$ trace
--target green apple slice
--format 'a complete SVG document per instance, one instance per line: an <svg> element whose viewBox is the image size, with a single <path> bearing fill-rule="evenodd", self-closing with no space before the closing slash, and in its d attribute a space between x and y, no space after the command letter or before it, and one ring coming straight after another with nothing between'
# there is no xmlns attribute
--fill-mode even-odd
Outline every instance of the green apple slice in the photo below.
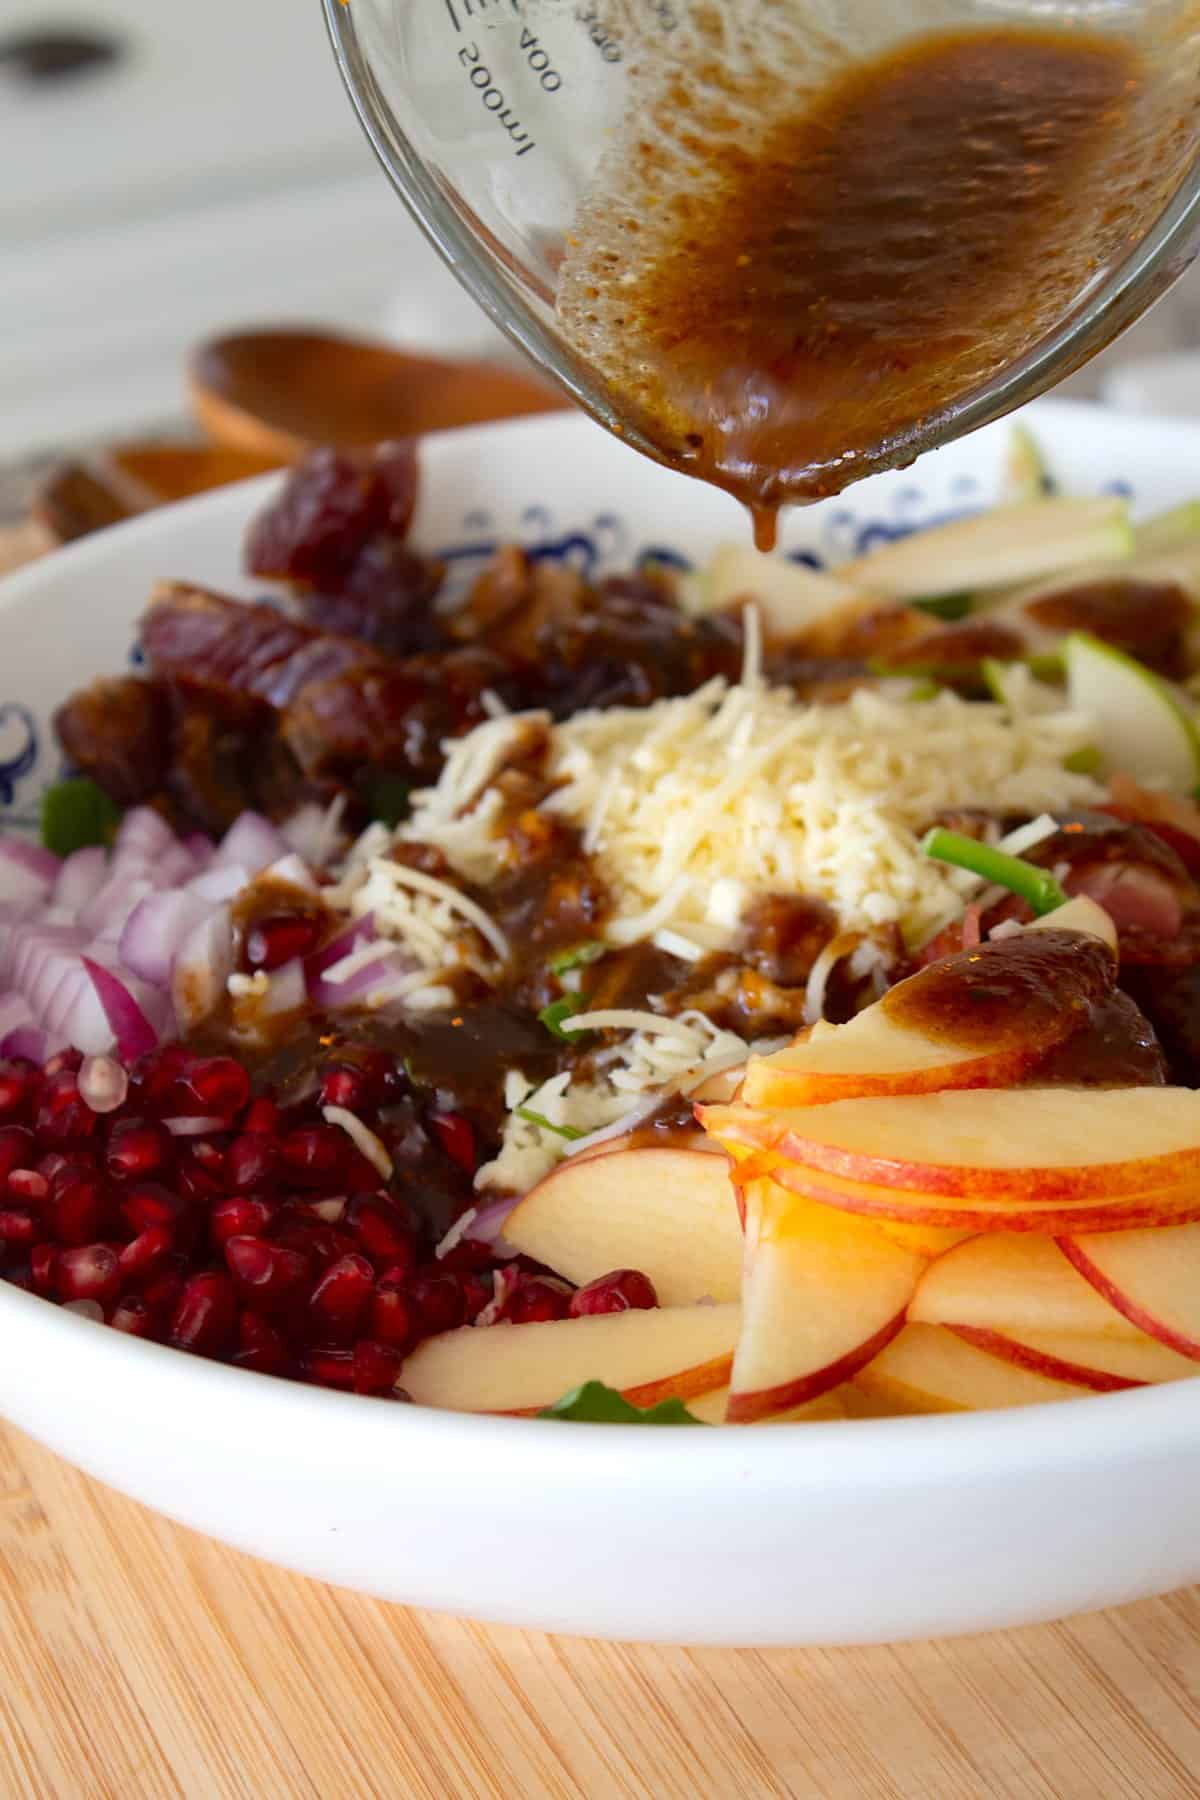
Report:
<svg viewBox="0 0 1200 1800"><path fill-rule="evenodd" d="M1011 503L1026 502L1048 497L1054 493L1056 485L1048 469L1044 455L1035 437L1025 425L1017 424L1012 427L1004 475L1004 500Z"/></svg>
<svg viewBox="0 0 1200 1800"><path fill-rule="evenodd" d="M1020 716L1061 710L1065 703L1063 692L1036 677L1025 662L984 658L980 666L984 681L992 698L1015 715Z"/></svg>
<svg viewBox="0 0 1200 1800"><path fill-rule="evenodd" d="M718 548L701 580L690 591L686 603L696 612L722 611L752 601L758 606L765 635L779 639L791 639L861 607L868 597L860 586L853 586L832 575L775 556L762 554L747 545L727 544Z"/></svg>
<svg viewBox="0 0 1200 1800"><path fill-rule="evenodd" d="M1200 545L1200 500L1193 500L1178 505L1135 526L1135 551L1138 556L1162 554Z"/></svg>
<svg viewBox="0 0 1200 1800"><path fill-rule="evenodd" d="M1126 502L1119 497L1050 498L1011 504L899 539L837 568L841 580L903 600L1007 587L1085 564L1119 562L1131 555L1134 539Z"/></svg>
<svg viewBox="0 0 1200 1800"><path fill-rule="evenodd" d="M1200 781L1200 739L1195 714L1183 696L1161 677L1131 656L1087 633L1070 633L1064 647L1070 704L1090 714L1095 721L1096 739L1110 768L1120 769L1137 780L1167 785L1172 792L1190 795Z"/></svg>

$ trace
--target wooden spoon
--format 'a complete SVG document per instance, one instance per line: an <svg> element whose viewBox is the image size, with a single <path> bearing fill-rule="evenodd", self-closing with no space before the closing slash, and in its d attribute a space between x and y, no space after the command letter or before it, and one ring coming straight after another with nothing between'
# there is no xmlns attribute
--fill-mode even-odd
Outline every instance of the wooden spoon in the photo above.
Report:
<svg viewBox="0 0 1200 1800"><path fill-rule="evenodd" d="M47 476L33 502L33 518L59 543L67 542L147 510L280 467L281 457L225 447L178 445L149 440L116 446L96 454L59 463Z"/></svg>
<svg viewBox="0 0 1200 1800"><path fill-rule="evenodd" d="M301 329L277 329L239 333L212 340L193 354L187 374L195 419L216 443L291 460L321 442L345 448L457 426L561 409L571 403L532 377L482 362L456 362L410 354L380 343Z"/></svg>

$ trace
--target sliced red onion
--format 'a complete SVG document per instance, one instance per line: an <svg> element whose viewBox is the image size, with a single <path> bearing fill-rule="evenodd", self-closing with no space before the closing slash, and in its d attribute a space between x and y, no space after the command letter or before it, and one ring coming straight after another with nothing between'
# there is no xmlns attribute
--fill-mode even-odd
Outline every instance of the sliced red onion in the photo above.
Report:
<svg viewBox="0 0 1200 1800"><path fill-rule="evenodd" d="M119 1062L108 1056L85 1057L77 1078L78 1091L91 1110L99 1114L106 1114L116 1110L125 1102L129 1084L127 1073Z"/></svg>
<svg viewBox="0 0 1200 1800"><path fill-rule="evenodd" d="M92 936L106 935L116 941L126 921L140 900L154 888L154 882L145 875L122 870L114 864L108 880L78 912L78 924Z"/></svg>
<svg viewBox="0 0 1200 1800"><path fill-rule="evenodd" d="M0 901L24 904L43 901L49 893L57 877L60 868L59 859L41 847L14 837L0 837Z"/></svg>
<svg viewBox="0 0 1200 1800"><path fill-rule="evenodd" d="M338 796L328 807L306 802L281 826L281 833L289 845L312 869L324 869L344 840L344 834L341 829L341 817L344 810L344 797Z"/></svg>
<svg viewBox="0 0 1200 1800"><path fill-rule="evenodd" d="M67 857L62 864L55 883L52 897L55 906L69 909L73 915L90 901L104 884L108 876L108 853L101 845L83 847Z"/></svg>
<svg viewBox="0 0 1200 1800"><path fill-rule="evenodd" d="M175 835L160 814L148 807L140 806L126 813L118 830L114 844L114 862L118 863L127 858L134 858L150 866L177 843Z"/></svg>
<svg viewBox="0 0 1200 1800"><path fill-rule="evenodd" d="M209 1135L229 1130L228 1121L215 1116L207 1117L176 1116L164 1119L163 1124L172 1135L182 1137Z"/></svg>
<svg viewBox="0 0 1200 1800"><path fill-rule="evenodd" d="M393 989L399 988L399 979L412 973L414 965L397 947L381 948L380 955L354 971L344 979L336 982L322 977L309 981L308 992L313 1005L319 1009L338 1010L368 998L381 1005L393 997Z"/></svg>
<svg viewBox="0 0 1200 1800"><path fill-rule="evenodd" d="M190 931L176 957L171 980L171 991L177 1023L181 1032L198 1023L214 1011L221 1001L234 966L235 951L231 912L228 906L219 906Z"/></svg>
<svg viewBox="0 0 1200 1800"><path fill-rule="evenodd" d="M20 994L13 992L0 997L0 1040L4 1039L9 1033L33 1023L33 1015L24 997Z"/></svg>
<svg viewBox="0 0 1200 1800"><path fill-rule="evenodd" d="M213 866L186 881L184 891L213 904L224 902L236 896L251 880L250 870L244 865L220 864L214 861Z"/></svg>
<svg viewBox="0 0 1200 1800"><path fill-rule="evenodd" d="M176 843L169 848L155 865L153 871L156 886L163 889L169 888L180 882L195 878L201 872L189 850L182 844Z"/></svg>
<svg viewBox="0 0 1200 1800"><path fill-rule="evenodd" d="M90 977L116 1039L118 1050L125 1061L134 1061L158 1045L158 1035L127 987L110 971L90 958L83 957L83 965Z"/></svg>
<svg viewBox="0 0 1200 1800"><path fill-rule="evenodd" d="M463 1236L473 1240L493 1246L499 1257L514 1257L520 1254L516 1248L508 1245L499 1236L504 1223L522 1196L511 1194L479 1207Z"/></svg>
<svg viewBox="0 0 1200 1800"><path fill-rule="evenodd" d="M117 1048L117 1031L109 1016L98 988L81 957L72 960L60 978L45 1007L34 1006L35 1015L49 1034L62 1036L85 1055L105 1055Z"/></svg>
<svg viewBox="0 0 1200 1800"><path fill-rule="evenodd" d="M325 970L334 965L355 950L375 940L378 935L375 928L373 913L368 911L306 958L305 967L310 982L321 976Z"/></svg>
<svg viewBox="0 0 1200 1800"><path fill-rule="evenodd" d="M149 894L139 901L123 927L117 947L120 958L133 973L157 987L167 988L175 959L187 936L213 911L213 904L197 895L178 888Z"/></svg>
<svg viewBox="0 0 1200 1800"><path fill-rule="evenodd" d="M190 834L184 841L184 846L192 857L195 868L199 871L208 865L214 854L215 847L212 841L206 834L198 832Z"/></svg>
<svg viewBox="0 0 1200 1800"><path fill-rule="evenodd" d="M44 1063L49 1054L53 1053L51 1042L46 1032L34 1026L22 1026L10 1031L0 1042L0 1056L7 1058L22 1058L38 1064Z"/></svg>
<svg viewBox="0 0 1200 1800"><path fill-rule="evenodd" d="M288 854L289 846L279 831L266 819L259 814L247 811L242 813L229 830L217 848L213 860L218 866L243 866L255 874Z"/></svg>

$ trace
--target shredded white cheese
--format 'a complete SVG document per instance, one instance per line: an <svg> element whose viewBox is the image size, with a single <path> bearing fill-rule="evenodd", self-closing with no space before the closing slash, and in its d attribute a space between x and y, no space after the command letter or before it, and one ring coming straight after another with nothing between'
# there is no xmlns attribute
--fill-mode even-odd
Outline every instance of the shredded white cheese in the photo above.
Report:
<svg viewBox="0 0 1200 1800"><path fill-rule="evenodd" d="M606 933L614 944L628 944L667 929L710 948L729 941L748 898L767 892L798 892L829 901L846 930L898 924L909 941L920 942L961 904L962 874L921 856L918 835L940 811L979 805L1034 815L1097 801L1102 791L1091 778L1064 769L1064 759L1089 744L1095 728L1086 714L1070 709L1014 714L998 704L966 701L947 690L917 707L863 688L835 705L805 705L790 692L715 680L691 695L642 708L585 711L549 729L548 776L558 784L542 806L576 823L596 855L617 903ZM506 850L493 833L496 796L476 779L497 755L497 738L473 739L519 727L520 717L486 722L457 746L438 787L418 795L405 835L439 844L456 870L484 883L500 868Z"/></svg>
<svg viewBox="0 0 1200 1800"><path fill-rule="evenodd" d="M379 1137L361 1120L349 1110L336 1105L327 1105L322 1108L322 1116L327 1123L341 1128L351 1139L359 1151L377 1170L384 1181L389 1180L393 1172L393 1161Z"/></svg>
<svg viewBox="0 0 1200 1800"><path fill-rule="evenodd" d="M499 1155L476 1173L476 1188L524 1192L574 1149L580 1135L588 1135L631 1114L647 1095L690 1090L710 1075L745 1059L750 1047L737 1034L717 1028L701 1013L692 1009L672 1018L630 1009L613 1009L577 1016L566 1023L578 1029L627 1029L630 1036L594 1057L595 1078L583 1081L563 1071L535 1088L517 1070L507 1073L504 1100L509 1111Z"/></svg>

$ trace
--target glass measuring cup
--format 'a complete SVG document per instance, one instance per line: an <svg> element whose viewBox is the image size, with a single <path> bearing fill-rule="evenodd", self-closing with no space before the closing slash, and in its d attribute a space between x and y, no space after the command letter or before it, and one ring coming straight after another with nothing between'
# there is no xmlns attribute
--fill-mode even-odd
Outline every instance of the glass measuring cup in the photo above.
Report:
<svg viewBox="0 0 1200 1800"><path fill-rule="evenodd" d="M324 0L336 54L358 114L390 178L452 270L499 326L600 421L655 458L696 470L764 508L833 489L997 417L1064 378L1138 317L1187 267L1200 233L1200 0L457 0ZM1026 329L1010 333L992 357L961 357L961 378L909 395L874 437L811 473L787 467L788 397L746 374L732 354L738 322L734 279L725 281L736 399L724 409L776 420L774 434L756 447L759 486L741 476L750 465L743 436L689 429L686 406L672 416L673 390L712 393L725 377L690 354L694 321L637 335L658 304L654 294L628 322L621 312L622 283L638 303L639 266L675 255L656 230L662 189L691 190L701 241L709 192L726 234L703 245L704 256L736 258L744 222L720 185L733 161L766 156L775 115L835 86L863 64L938 35L1032 28L1136 57L1138 98L1126 108L1120 79L1095 100L1104 129L1084 212L1065 203L1062 234L1077 233L1077 256L1048 296L1045 258L1031 251ZM967 112L949 156L970 159L978 122ZM863 152L859 185L898 175ZM853 104L831 120L835 176L839 133L856 128ZM1063 99L1062 83L1045 88L1048 123ZM896 308L880 313L879 336L895 331ZM855 371L866 385L884 379L875 366ZM821 268L811 272L807 302L819 296Z"/></svg>

